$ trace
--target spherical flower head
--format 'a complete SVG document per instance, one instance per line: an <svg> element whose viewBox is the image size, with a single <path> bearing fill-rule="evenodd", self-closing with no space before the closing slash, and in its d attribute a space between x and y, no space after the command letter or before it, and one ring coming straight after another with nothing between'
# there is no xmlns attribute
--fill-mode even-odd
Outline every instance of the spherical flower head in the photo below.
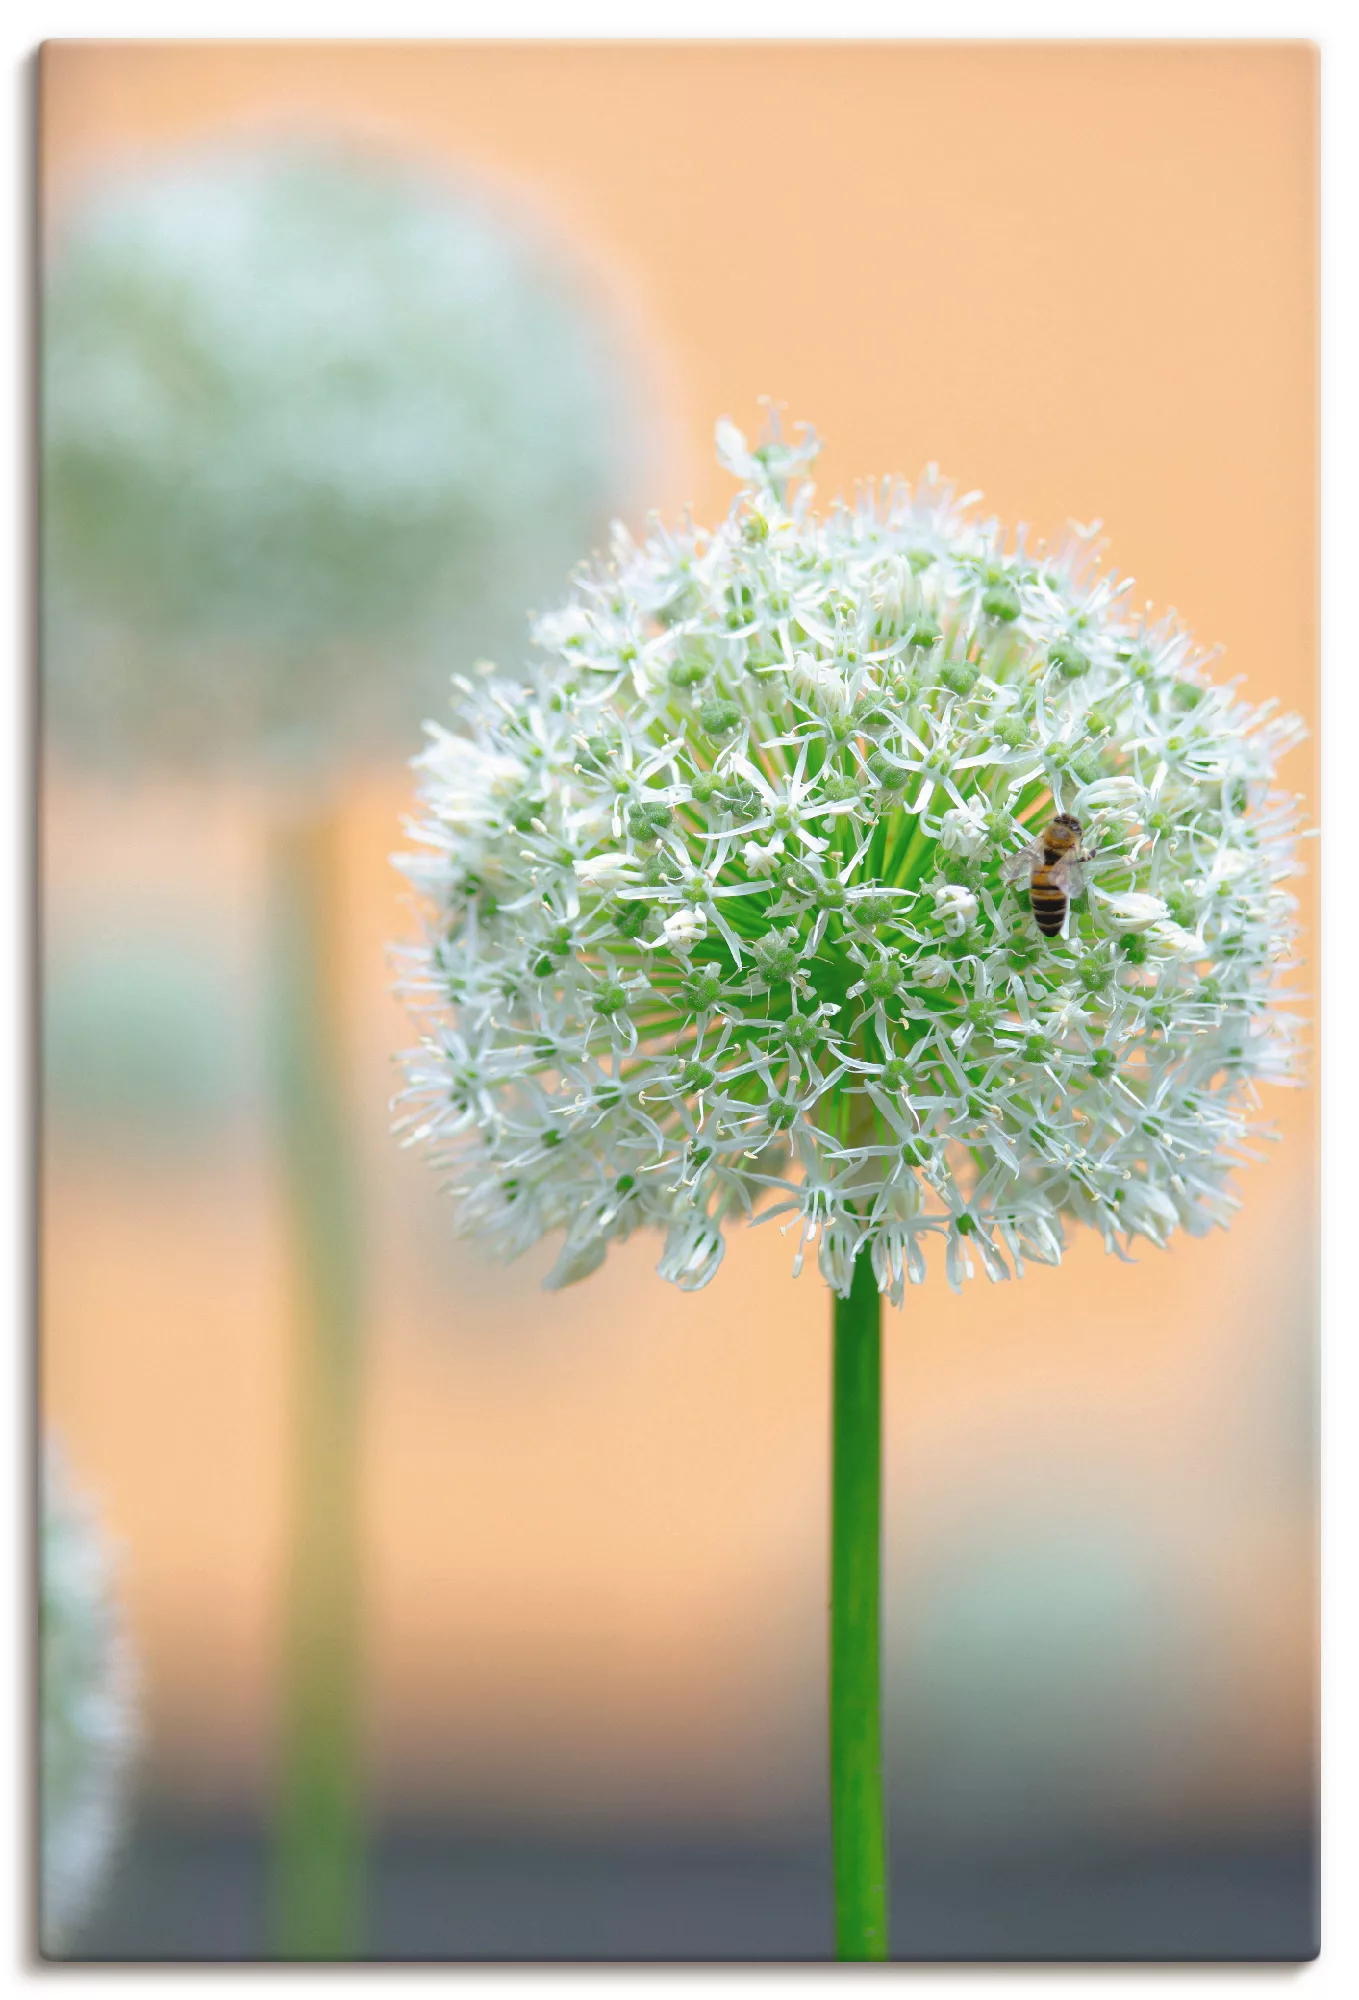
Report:
<svg viewBox="0 0 1359 2000"><path fill-rule="evenodd" d="M71 1488L58 1448L50 1440L45 1450L41 1569L41 1942L46 1955L61 1953L93 1906L125 1820L127 1783L137 1735L132 1662L115 1600L111 1557L93 1509Z"/></svg>
<svg viewBox="0 0 1359 2000"><path fill-rule="evenodd" d="M366 751L443 695L450 669L478 652L520 642L526 614L599 539L636 478L632 442L642 435L625 368L597 314L546 249L488 206L392 162L325 145L276 145L207 152L114 180L65 219L55 244L44 297L43 384L45 665L52 723L75 746L210 759L223 753Z"/></svg>
<svg viewBox="0 0 1359 2000"><path fill-rule="evenodd" d="M423 812L406 866L432 910L407 980L426 1029L409 1061L403 1130L435 1148L471 1232L511 1253L564 1231L551 1285L582 1277L638 1227L665 1230L661 1273L687 1289L711 1279L734 1220L778 1218L843 1296L862 1249L891 1300L924 1277L932 1241L955 1288L979 1264L993 1280L1060 1257L1072 1223L1089 1223L1114 1252L1227 1221L1257 1082L1289 1079L1294 1023L1278 1002L1293 940L1296 802L1274 789L1274 765L1301 727L1212 680L1186 632L1126 612L1127 586L1098 570L1086 530L1053 552L1008 539L930 472L915 489L891 480L818 518L805 477L816 438L771 435L756 449L724 421L718 455L746 483L719 529L616 533L611 562L579 576L566 605L536 626L540 659L525 684L489 671L457 681L457 734L436 728L419 763ZM1040 934L1027 892L1041 867L1066 900L1060 935ZM1078 822L1059 855L1042 837L1059 813Z"/></svg>

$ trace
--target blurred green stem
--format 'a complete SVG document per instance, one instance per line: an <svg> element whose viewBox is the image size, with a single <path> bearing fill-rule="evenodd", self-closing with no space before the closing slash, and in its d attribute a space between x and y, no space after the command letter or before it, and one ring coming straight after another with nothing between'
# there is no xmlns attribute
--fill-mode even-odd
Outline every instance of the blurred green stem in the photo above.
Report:
<svg viewBox="0 0 1359 2000"><path fill-rule="evenodd" d="M843 1961L885 1960L888 1954L880 1683L881 1477L881 1306L867 1250L856 1259L850 1295L834 1301L830 1651L830 1777L837 1958Z"/></svg>
<svg viewBox="0 0 1359 2000"><path fill-rule="evenodd" d="M271 1889L274 1953L284 1959L347 1960L359 1954L363 1934L364 1851L361 1756L358 1489L361 1365L361 1266L353 1150L342 1090L347 1067L341 1008L344 989L337 821L333 810L323 805L276 818L270 852L273 1089L292 1259L293 1335L289 1449L290 1488L277 1813Z"/></svg>

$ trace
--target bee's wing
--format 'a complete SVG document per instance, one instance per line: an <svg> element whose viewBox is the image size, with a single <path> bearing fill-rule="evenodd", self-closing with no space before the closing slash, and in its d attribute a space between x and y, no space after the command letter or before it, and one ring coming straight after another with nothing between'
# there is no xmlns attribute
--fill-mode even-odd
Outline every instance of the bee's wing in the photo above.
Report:
<svg viewBox="0 0 1359 2000"><path fill-rule="evenodd" d="M1007 858L1002 867L1002 880L1008 884L1029 873L1035 863L1041 860L1043 850L1040 842L1036 840L1027 845L1017 853Z"/></svg>
<svg viewBox="0 0 1359 2000"><path fill-rule="evenodd" d="M1081 856L1074 853L1063 857L1055 864L1051 872L1051 879L1069 898L1081 893L1087 884Z"/></svg>

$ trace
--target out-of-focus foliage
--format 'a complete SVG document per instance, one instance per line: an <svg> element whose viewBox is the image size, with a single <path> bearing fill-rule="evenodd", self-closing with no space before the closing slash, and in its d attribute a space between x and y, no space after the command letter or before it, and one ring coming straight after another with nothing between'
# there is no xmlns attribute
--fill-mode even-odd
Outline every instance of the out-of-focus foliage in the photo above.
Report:
<svg viewBox="0 0 1359 2000"><path fill-rule="evenodd" d="M594 312L545 251L484 207L402 167L329 147L281 147L184 159L152 175L113 183L68 221L54 252L43 308L45 650L50 722L69 741L96 752L153 750L204 759L259 746L290 751L371 750L388 727L400 743L470 650L516 659L526 646L525 609L558 596L570 566L590 552L630 489L636 436L624 370Z"/></svg>
<svg viewBox="0 0 1359 2000"><path fill-rule="evenodd" d="M132 1662L115 1599L110 1554L94 1510L71 1486L59 1448L49 1439L45 1450L41 1564L41 1946L47 1956L65 1952L99 1894L126 1815L127 1780L137 1738Z"/></svg>

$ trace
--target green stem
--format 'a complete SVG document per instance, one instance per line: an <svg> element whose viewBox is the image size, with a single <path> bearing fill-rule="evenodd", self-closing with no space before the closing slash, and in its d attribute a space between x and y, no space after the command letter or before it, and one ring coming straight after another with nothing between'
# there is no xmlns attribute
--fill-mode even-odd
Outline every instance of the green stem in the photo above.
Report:
<svg viewBox="0 0 1359 2000"><path fill-rule="evenodd" d="M346 1066L340 1007L342 981L336 820L322 807L278 823L271 842L273 1084L292 1256L294 1342L291 1417L289 1549L285 1579L283 1688L272 1890L272 1923L276 1955L284 1959L349 1960L361 1950L364 1861L361 1755L358 1525L361 1363L360 1263L352 1148L341 1084Z"/></svg>
<svg viewBox="0 0 1359 2000"><path fill-rule="evenodd" d="M830 1666L830 1764L837 1959L844 1961L885 1960L888 1954L887 1902L880 1699L881 1458L881 1308L867 1250L856 1260L850 1295L834 1301Z"/></svg>

